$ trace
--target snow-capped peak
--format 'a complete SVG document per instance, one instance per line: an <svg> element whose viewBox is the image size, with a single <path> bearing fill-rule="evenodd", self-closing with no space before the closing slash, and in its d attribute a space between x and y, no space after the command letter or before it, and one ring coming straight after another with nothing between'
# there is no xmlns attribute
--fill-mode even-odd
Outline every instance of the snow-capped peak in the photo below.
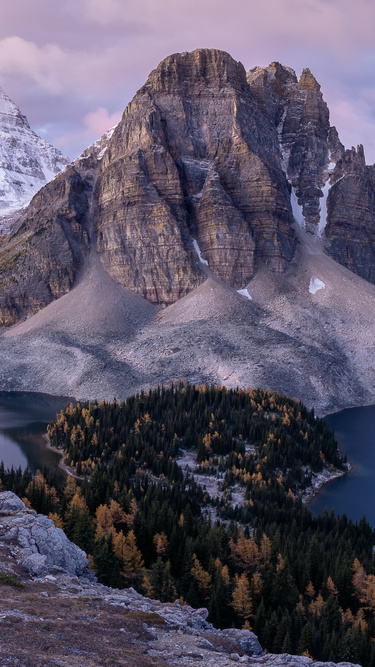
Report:
<svg viewBox="0 0 375 667"><path fill-rule="evenodd" d="M7 124L17 124L29 126L28 122L26 118L21 112L17 105L8 97L0 86L0 125Z"/></svg>
<svg viewBox="0 0 375 667"><path fill-rule="evenodd" d="M18 107L0 87L0 219L11 215L28 204L37 191L53 178L71 161L57 149L39 137L36 133L32 131L27 120Z"/></svg>

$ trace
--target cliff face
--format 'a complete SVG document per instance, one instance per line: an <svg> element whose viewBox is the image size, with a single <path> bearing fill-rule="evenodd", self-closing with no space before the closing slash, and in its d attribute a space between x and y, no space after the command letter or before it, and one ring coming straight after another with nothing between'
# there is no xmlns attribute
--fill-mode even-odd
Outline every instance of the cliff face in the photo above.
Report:
<svg viewBox="0 0 375 667"><path fill-rule="evenodd" d="M248 86L243 66L221 51L201 50L169 57L154 71L128 107L103 159L98 184L97 214L98 249L108 270L115 279L156 303L172 303L205 279L191 241L196 240L203 256L212 271L238 289L244 287L254 274L258 260L263 259L274 271L281 271L293 256L294 244L286 180L277 163L275 128L261 114Z"/></svg>
<svg viewBox="0 0 375 667"><path fill-rule="evenodd" d="M294 71L275 62L265 68L253 68L247 76L242 65L223 52L205 49L169 56L152 73L127 108L119 125L86 151L65 172L38 193L17 223L18 232L3 239L0 251L0 324L8 325L39 310L72 289L89 253L98 254L106 270L116 282L134 291L154 304L167 305L177 301L205 281L209 270L237 290L244 288L264 264L273 272L284 273L293 258L296 249L295 220L310 234L324 237L326 250L333 258L366 279L374 282L375 231L374 168L366 167L362 151L345 151L329 121L329 112L319 85L307 68L298 80Z"/></svg>
<svg viewBox="0 0 375 667"><path fill-rule="evenodd" d="M32 315L52 301L60 297L71 289L83 264L89 241L88 224L89 200L92 183L88 173L85 178L73 167L69 167L67 171L50 183L48 187L39 191L30 204L25 215L20 218L17 231L10 236L4 244L0 256L0 322L6 325L14 324L23 314Z"/></svg>
<svg viewBox="0 0 375 667"><path fill-rule="evenodd" d="M375 283L375 166L366 166L363 146L346 151L338 162L332 177L334 181L329 193L328 202L328 218L326 230L326 250L329 255L352 271L371 283Z"/></svg>
<svg viewBox="0 0 375 667"><path fill-rule="evenodd" d="M299 221L309 233L320 234L326 221L322 219L322 208L323 188L327 184L334 161L341 157L344 149L339 141L335 128L330 126L328 108L323 99L319 85L309 69L304 69L298 81L294 71L277 63L272 63L268 68L254 68L248 72L248 81L251 89L261 105L264 114L270 113L277 128L279 143L278 148L282 167L289 181L294 199L300 208Z"/></svg>

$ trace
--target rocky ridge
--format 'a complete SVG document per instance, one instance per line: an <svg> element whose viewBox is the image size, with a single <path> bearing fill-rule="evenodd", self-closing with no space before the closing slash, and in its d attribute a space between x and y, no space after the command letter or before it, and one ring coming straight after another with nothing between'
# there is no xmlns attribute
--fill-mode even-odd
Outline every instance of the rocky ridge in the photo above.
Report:
<svg viewBox="0 0 375 667"><path fill-rule="evenodd" d="M111 589L95 582L95 578L86 570L87 560L83 552L70 542L61 530L54 527L52 521L27 509L20 499L10 492L2 492L0 496L0 521L1 587L5 589L6 581L3 575L14 575L23 584L23 588L7 586L0 603L1 652L3 665L22 665L26 667L77 665L120 665L148 667L168 664L185 666L190 665L214 664L223 667L239 664L269 667L334 667L333 663L313 662L310 658L286 655L264 654L255 635L249 630L217 630L206 620L208 613L206 609L193 609L178 602L171 604L145 598L131 588L122 590ZM339 667L351 667L350 663L344 662Z"/></svg>
<svg viewBox="0 0 375 667"><path fill-rule="evenodd" d="M205 49L168 57L152 73L127 108L120 123L36 195L25 212L19 215L14 232L3 239L0 256L0 386L5 389L39 391L88 398L121 398L162 381L167 384L184 376L191 382L263 386L297 396L320 413L374 401L375 331L373 274L373 167L366 166L363 149L345 151L329 121L329 113L319 86L308 69L298 79L292 70L277 63L248 71L224 52Z"/></svg>
<svg viewBox="0 0 375 667"><path fill-rule="evenodd" d="M296 245L294 219L308 232L324 237L326 250L336 260L372 282L373 223L374 209L372 168L365 166L363 148L346 152L329 120L329 112L318 83L307 68L298 80L293 70L278 63L248 71L223 51L202 49L168 57L155 69L124 112L121 122L79 157L70 168L42 192L18 221L16 235L5 242L1 267L0 320L5 326L32 314L74 287L87 254L97 252L107 272L119 283L159 306L174 303L205 281L207 264L215 275L237 290L245 288L264 264L277 274L285 272L294 256ZM29 238L41 249L28 260ZM72 192L77 196L77 189L84 193L77 208L72 207ZM60 270L49 272L44 266L52 262ZM37 272L29 287L23 277Z"/></svg>
<svg viewBox="0 0 375 667"><path fill-rule="evenodd" d="M0 229L4 232L9 231L10 220L14 213L28 204L37 191L52 179L71 161L57 149L42 139L32 131L26 118L15 104L0 87Z"/></svg>

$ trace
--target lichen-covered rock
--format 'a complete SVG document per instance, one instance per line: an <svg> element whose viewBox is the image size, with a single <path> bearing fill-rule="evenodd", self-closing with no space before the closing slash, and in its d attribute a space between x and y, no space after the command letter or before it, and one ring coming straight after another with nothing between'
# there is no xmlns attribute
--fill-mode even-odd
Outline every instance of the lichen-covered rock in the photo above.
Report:
<svg viewBox="0 0 375 667"><path fill-rule="evenodd" d="M249 630L242 630L233 628L221 630L223 636L231 638L237 642L243 652L253 655L263 655L263 651L261 646L256 635Z"/></svg>
<svg viewBox="0 0 375 667"><path fill-rule="evenodd" d="M12 542L12 549L17 560L29 570L30 574L37 576L46 575L61 571L78 576L88 574L88 561L85 553L69 540L61 529L55 527L54 522L43 515L37 515L33 510L29 510L19 498L10 492L2 492L0 496L0 541Z"/></svg>

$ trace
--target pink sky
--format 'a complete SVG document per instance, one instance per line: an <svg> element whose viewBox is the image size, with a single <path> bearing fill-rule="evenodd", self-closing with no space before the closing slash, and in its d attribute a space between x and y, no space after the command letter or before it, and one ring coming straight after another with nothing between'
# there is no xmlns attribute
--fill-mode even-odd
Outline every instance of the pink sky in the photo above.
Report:
<svg viewBox="0 0 375 667"><path fill-rule="evenodd" d="M331 122L336 125L342 142L347 146L363 143L368 163L375 163L375 2L371 0L233 0L77 0L64 0L58 3L51 0L0 0L0 84L26 115L33 129L73 158L119 119L123 110L152 69L168 54L204 47L223 49L242 62L247 69L277 60L293 68L299 75L303 67L309 67L320 83L331 112Z"/></svg>

